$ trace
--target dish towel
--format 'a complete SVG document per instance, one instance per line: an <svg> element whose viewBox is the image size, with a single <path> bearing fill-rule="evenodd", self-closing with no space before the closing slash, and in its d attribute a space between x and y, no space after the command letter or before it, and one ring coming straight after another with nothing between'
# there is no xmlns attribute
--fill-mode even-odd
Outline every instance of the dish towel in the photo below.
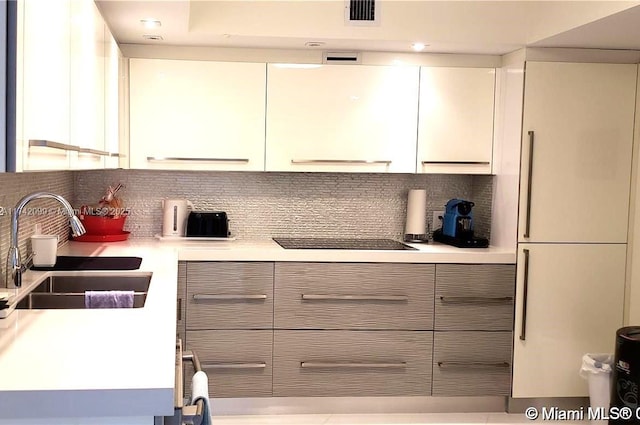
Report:
<svg viewBox="0 0 640 425"><path fill-rule="evenodd" d="M200 399L204 400L203 411L203 417L201 425L211 425L212 421L211 416L211 412L208 388L208 377L204 371L199 371L194 374L192 381L192 394L191 405L195 404Z"/></svg>
<svg viewBox="0 0 640 425"><path fill-rule="evenodd" d="M85 308L132 308L134 303L134 291L85 291Z"/></svg>

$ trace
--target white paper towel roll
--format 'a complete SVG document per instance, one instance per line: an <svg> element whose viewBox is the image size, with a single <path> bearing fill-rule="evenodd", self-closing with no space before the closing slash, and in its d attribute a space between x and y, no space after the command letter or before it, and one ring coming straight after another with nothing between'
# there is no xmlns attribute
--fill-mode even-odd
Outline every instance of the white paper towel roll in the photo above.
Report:
<svg viewBox="0 0 640 425"><path fill-rule="evenodd" d="M413 189L408 192L407 210L407 214L405 232L406 235L426 235L426 190L420 189Z"/></svg>

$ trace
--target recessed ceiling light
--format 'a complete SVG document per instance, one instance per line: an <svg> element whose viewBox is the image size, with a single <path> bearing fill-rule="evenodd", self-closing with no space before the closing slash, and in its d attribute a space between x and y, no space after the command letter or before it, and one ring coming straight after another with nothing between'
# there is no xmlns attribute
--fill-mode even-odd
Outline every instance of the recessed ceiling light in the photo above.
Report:
<svg viewBox="0 0 640 425"><path fill-rule="evenodd" d="M143 38L147 40L154 40L158 41L163 40L163 37L159 35L156 35L147 34L143 35Z"/></svg>
<svg viewBox="0 0 640 425"><path fill-rule="evenodd" d="M156 19L150 18L146 18L148 19L144 19L140 20L140 23L146 28L157 28L161 26L161 21Z"/></svg>
<svg viewBox="0 0 640 425"><path fill-rule="evenodd" d="M325 42L317 41L308 41L310 42L306 42L305 45L307 47L320 47L325 45L326 44Z"/></svg>
<svg viewBox="0 0 640 425"><path fill-rule="evenodd" d="M412 44L412 49L417 52L424 50L427 45L426 45L423 43L417 42Z"/></svg>

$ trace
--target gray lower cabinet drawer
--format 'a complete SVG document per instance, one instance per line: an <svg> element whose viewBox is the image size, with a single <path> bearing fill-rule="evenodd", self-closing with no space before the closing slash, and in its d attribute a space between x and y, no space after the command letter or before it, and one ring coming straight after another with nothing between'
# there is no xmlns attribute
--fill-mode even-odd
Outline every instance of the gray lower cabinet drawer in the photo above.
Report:
<svg viewBox="0 0 640 425"><path fill-rule="evenodd" d="M274 330L274 362L273 395L286 397L299 396L419 396L429 395L431 391L432 353L433 332L418 331L300 331Z"/></svg>
<svg viewBox="0 0 640 425"><path fill-rule="evenodd" d="M356 329L433 330L434 264L364 263L275 263L275 303L274 323L276 329Z"/></svg>
<svg viewBox="0 0 640 425"><path fill-rule="evenodd" d="M194 350L199 357L203 369L208 375L210 397L259 397L272 395L272 353L273 331L269 330L213 330L211 331L187 331L187 349ZM190 380L194 370L189 365L184 376ZM184 388L190 388L189 384Z"/></svg>
<svg viewBox="0 0 640 425"><path fill-rule="evenodd" d="M515 290L515 265L491 264L473 264L469 265L453 264L437 264L436 269L435 300L435 330L474 330L511 331L513 327L514 296Z"/></svg>
<svg viewBox="0 0 640 425"><path fill-rule="evenodd" d="M511 382L511 362L512 332L452 331L450 332L434 332L433 377L432 396L478 396L509 395Z"/></svg>
<svg viewBox="0 0 640 425"><path fill-rule="evenodd" d="M187 281L186 306L187 312L186 329L190 330L205 329L269 329L273 327L273 263L267 262L187 262Z"/></svg>

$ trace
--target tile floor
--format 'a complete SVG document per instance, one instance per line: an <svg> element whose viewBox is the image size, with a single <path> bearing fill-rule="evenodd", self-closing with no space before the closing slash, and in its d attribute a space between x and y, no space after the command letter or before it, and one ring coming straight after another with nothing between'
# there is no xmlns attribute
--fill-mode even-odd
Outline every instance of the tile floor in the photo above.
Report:
<svg viewBox="0 0 640 425"><path fill-rule="evenodd" d="M555 424L588 424L590 421L533 421L526 419L524 415L500 413L435 413L431 414L324 414L302 415L261 415L213 416L214 425L419 425L458 424L462 425L469 424L482 424L501 425L534 423Z"/></svg>

